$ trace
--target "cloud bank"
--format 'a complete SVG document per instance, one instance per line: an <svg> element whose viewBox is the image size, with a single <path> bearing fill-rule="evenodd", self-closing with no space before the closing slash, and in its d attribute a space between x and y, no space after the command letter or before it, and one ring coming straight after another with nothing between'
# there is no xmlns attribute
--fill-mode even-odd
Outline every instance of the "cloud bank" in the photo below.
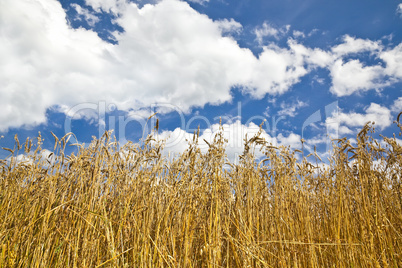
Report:
<svg viewBox="0 0 402 268"><path fill-rule="evenodd" d="M339 129L339 134L341 135L355 133L349 128L360 128L364 126L367 122L375 122L375 126L381 130L382 130L388 127L392 124L392 119L391 110L379 104L375 103L371 103L369 106L364 108L364 113L348 112L350 113L341 112L337 113L337 114L327 118L326 122L328 126L334 128ZM400 100L397 98L391 108L398 107L400 104Z"/></svg>

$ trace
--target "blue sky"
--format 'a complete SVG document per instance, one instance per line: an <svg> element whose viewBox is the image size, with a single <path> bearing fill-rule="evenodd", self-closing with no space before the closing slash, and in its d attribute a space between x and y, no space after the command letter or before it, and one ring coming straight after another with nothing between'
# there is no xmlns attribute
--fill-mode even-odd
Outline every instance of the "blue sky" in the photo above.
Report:
<svg viewBox="0 0 402 268"><path fill-rule="evenodd" d="M2 109L0 120L0 146L13 148L15 133L22 140L35 137L40 130L45 140L43 148L51 150L54 142L51 131L60 137L70 131L75 133L79 142L88 143L105 130L112 129L121 143L132 141L136 142L152 128L154 121L147 122L147 118L156 111L160 124L159 137L167 140L166 152L178 153L184 150L195 129L200 125L202 138L211 141L221 118L224 125L225 137L229 139L227 150L229 159L234 160L242 150L242 141L246 134L250 138L258 129L258 125L265 119L263 137L274 144L301 148L300 140L304 137L306 152L316 146L324 158L331 138L347 136L353 142L357 132L367 121L375 121L376 131L387 136L398 133L398 128L392 123L402 108L402 1L347 0L333 1L311 0L306 1L284 0L245 1L205 0L180 1L176 0L147 1L101 0L60 1L54 0L2 0L0 5L0 102ZM2 150L0 158L7 158L9 152ZM206 151L207 146L202 140L199 145Z"/></svg>

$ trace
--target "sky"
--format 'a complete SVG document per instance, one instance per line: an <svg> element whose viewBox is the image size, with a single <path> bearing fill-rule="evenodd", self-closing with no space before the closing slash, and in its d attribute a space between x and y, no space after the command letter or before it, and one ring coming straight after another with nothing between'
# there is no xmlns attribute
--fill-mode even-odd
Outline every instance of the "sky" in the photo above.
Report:
<svg viewBox="0 0 402 268"><path fill-rule="evenodd" d="M262 121L262 137L272 144L288 146L294 149L302 149L301 139L306 140L302 148L308 153L316 149L325 158L331 146L331 139L346 137L353 143L359 130L369 121L374 121L377 135L392 136L395 132L400 143L399 130L393 122L402 109L402 2L398 0L343 0L333 1L311 0L302 1L290 0L132 0L1 0L0 7L0 147L13 148L15 133L20 141L37 136L39 131L44 139L43 148L50 152L54 144L52 132L59 138L72 131L76 136L69 141L89 144L93 137L98 137L106 130L111 130L121 144L139 141L153 130L155 119L159 120L158 138L166 140L165 153L179 153L186 149L196 129L200 127L199 145L204 152L209 148L204 140L211 142L221 123L227 141L228 160L235 161L243 149L243 140L256 134ZM8 151L1 150L0 159L10 157Z"/></svg>

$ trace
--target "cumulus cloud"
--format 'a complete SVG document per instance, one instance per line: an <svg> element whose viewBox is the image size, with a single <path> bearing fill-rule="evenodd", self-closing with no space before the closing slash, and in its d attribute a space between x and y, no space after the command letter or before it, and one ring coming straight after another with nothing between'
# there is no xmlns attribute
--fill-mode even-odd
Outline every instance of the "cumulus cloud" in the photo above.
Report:
<svg viewBox="0 0 402 268"><path fill-rule="evenodd" d="M76 11L78 16L77 16L76 20L82 20L83 17L84 19L88 24L89 25L93 27L96 23L100 21L100 19L95 15L91 13L88 9L84 8L83 8L79 5L74 3L69 6L73 7Z"/></svg>
<svg viewBox="0 0 402 268"><path fill-rule="evenodd" d="M343 37L343 42L331 49L331 54L334 62L327 65L330 72L332 83L331 92L337 96L347 96L359 92L376 89L380 89L391 85L401 80L402 78L402 43L393 48L385 48L380 41L375 41L364 39L355 38L347 35ZM370 53L379 63L372 65L366 65L358 59L345 59L345 57L352 55L357 56L365 52Z"/></svg>
<svg viewBox="0 0 402 268"><path fill-rule="evenodd" d="M368 51L373 53L379 50L383 47L382 46L380 41L373 41L366 39L367 40L352 37L346 34L343 38L343 43L340 44L332 48L332 52L338 57Z"/></svg>
<svg viewBox="0 0 402 268"><path fill-rule="evenodd" d="M360 127L364 126L368 122L375 122L375 126L379 127L381 131L382 130L390 126L392 123L391 111L385 107L375 103L371 103L365 110L364 108L364 113L358 113L352 112L348 113L340 112L334 116L326 119L327 122L337 122L339 131L343 132L339 134L346 134L350 133L350 129L345 127ZM334 126L334 124L328 124L329 127Z"/></svg>
<svg viewBox="0 0 402 268"><path fill-rule="evenodd" d="M338 134L341 135L349 135L354 133L351 129L345 126L340 126L338 130Z"/></svg>
<svg viewBox="0 0 402 268"><path fill-rule="evenodd" d="M261 98L267 94L281 94L287 91L293 85L299 82L301 77L302 77L308 73L305 64L305 58L295 50L291 49L281 48L273 44L268 46L263 47L263 51L259 56L258 63L248 69L243 69L244 72L248 73L250 79L244 81L240 85L244 86L243 91L250 94L256 98Z"/></svg>
<svg viewBox="0 0 402 268"><path fill-rule="evenodd" d="M45 109L59 103L68 103L72 104L78 102L87 95L86 89L96 81L90 79L91 75L99 71L104 63L101 55L110 45L102 42L96 33L81 29L73 30L68 28L64 11L58 1L1 1L0 6L0 26L1 30L0 39L0 56L2 60L0 66L0 89L2 97L0 101L2 112L0 116L0 131L5 130L9 127L18 127L22 125L33 125L46 122Z"/></svg>
<svg viewBox="0 0 402 268"><path fill-rule="evenodd" d="M333 54L327 51L318 48L314 48L314 49L306 47L303 45L296 42L295 40L289 39L288 44L288 45L295 55L300 58L303 58L303 60L308 67L309 70L313 69L317 67L326 68L332 64L334 62L335 58Z"/></svg>
<svg viewBox="0 0 402 268"><path fill-rule="evenodd" d="M393 77L396 79L402 79L402 44L399 44L399 45L391 49L384 51L383 51L379 54L379 58L383 60L386 64L386 67L385 72L388 76Z"/></svg>
<svg viewBox="0 0 402 268"><path fill-rule="evenodd" d="M114 22L122 27L125 31L113 34L118 44L113 45L102 40L91 30L70 28L66 20L66 15L59 2L52 0L17 1L5 0L0 3L0 26L2 30L0 54L1 58L0 88L3 97L0 101L4 111L0 116L0 130L27 125L35 125L46 122L45 111L51 107L56 106L65 108L84 103L96 103L101 100L116 104L118 109L130 111L155 103L172 103L186 111L196 106L201 107L207 103L218 104L231 100L230 89L236 85L254 97L260 98L268 93L273 94L285 92L308 72L304 66L304 58L291 49L268 45L257 58L249 49L240 48L236 41L222 35L223 31L240 29L240 25L232 20L214 21L191 8L186 2L175 0L163 0L154 5L148 4L140 8L134 3L129 3L122 0L86 0L86 4L90 5L94 10L118 14Z"/></svg>
<svg viewBox="0 0 402 268"><path fill-rule="evenodd" d="M357 92L383 88L394 84L402 79L402 43L392 48L385 48L380 41L363 40L346 35L343 39L343 43L336 46L331 49L334 63L328 66L332 80L331 92L338 96L347 96ZM358 55L365 52L369 52L379 63L372 65L366 65L358 59L345 60L345 56Z"/></svg>
<svg viewBox="0 0 402 268"><path fill-rule="evenodd" d="M359 91L366 91L372 89L376 89L384 87L390 85L389 81L383 81L385 71L383 67L379 65L373 66L365 66L358 60L351 60L345 63L339 58L330 68L330 72L332 79L332 83L331 92L338 96L347 96Z"/></svg>
<svg viewBox="0 0 402 268"><path fill-rule="evenodd" d="M233 162L238 161L238 156L242 154L244 150L244 140L245 138L249 139L256 135L259 130L259 126L251 122L247 125L240 124L240 120L232 123L222 125L223 131L223 137L228 140L225 148L228 159ZM188 148L188 141L193 141L193 133L189 133L180 128L177 128L173 131L163 131L158 135L158 139L166 140L165 153L176 154L181 153ZM301 138L299 135L292 133L286 136L280 134L276 137L272 137L263 129L260 137L264 139L269 143L275 146L289 146L294 149L302 147L300 142ZM202 152L205 153L209 150L209 146L205 141L211 144L215 136L220 130L220 124L215 124L201 132L198 141L198 145ZM261 157L262 153L258 150L261 147L257 147L255 152L257 157Z"/></svg>
<svg viewBox="0 0 402 268"><path fill-rule="evenodd" d="M386 51L380 41L374 41L366 39L355 38L348 35L344 35L342 44L332 47L331 51L334 62L328 65L332 81L331 92L337 96L348 96L357 92L379 89L389 86L395 82L399 67L398 57L402 57L402 53L396 48ZM346 60L345 57L352 55L358 55L365 52L368 52L377 59L383 60L385 67L380 62L376 65L366 65L357 59Z"/></svg>
<svg viewBox="0 0 402 268"><path fill-rule="evenodd" d="M287 136L285 136L281 133L279 133L276 139L278 145L288 146L293 149L301 149L301 136L297 134L293 133L291 133Z"/></svg>

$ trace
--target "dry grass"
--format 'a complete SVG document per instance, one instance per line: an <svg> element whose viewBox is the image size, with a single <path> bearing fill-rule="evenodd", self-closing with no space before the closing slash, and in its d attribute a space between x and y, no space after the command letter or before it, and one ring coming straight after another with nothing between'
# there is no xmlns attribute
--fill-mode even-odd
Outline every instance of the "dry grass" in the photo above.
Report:
<svg viewBox="0 0 402 268"><path fill-rule="evenodd" d="M224 139L217 135L207 154L202 154L195 141L176 159L168 162L162 154L163 143L157 142L150 136L141 145L129 143L120 148L107 132L100 140L95 140L86 148L81 148L77 154L64 155L67 136L56 140L52 162L40 157L41 137L31 151L30 140L20 146L17 138L14 154L25 150L32 162L2 161L0 165L0 267L269 267L402 267L402 195L401 188L402 147L392 138L383 138L387 146L382 146L372 139L372 128L367 124L358 135L358 144L355 148L344 139L335 141L330 167L326 169L319 169L306 160L297 161L296 152L286 148L274 148L258 137L246 141L246 149L239 164L225 169ZM254 159L252 151L256 144L260 144L265 155L263 161Z"/></svg>

